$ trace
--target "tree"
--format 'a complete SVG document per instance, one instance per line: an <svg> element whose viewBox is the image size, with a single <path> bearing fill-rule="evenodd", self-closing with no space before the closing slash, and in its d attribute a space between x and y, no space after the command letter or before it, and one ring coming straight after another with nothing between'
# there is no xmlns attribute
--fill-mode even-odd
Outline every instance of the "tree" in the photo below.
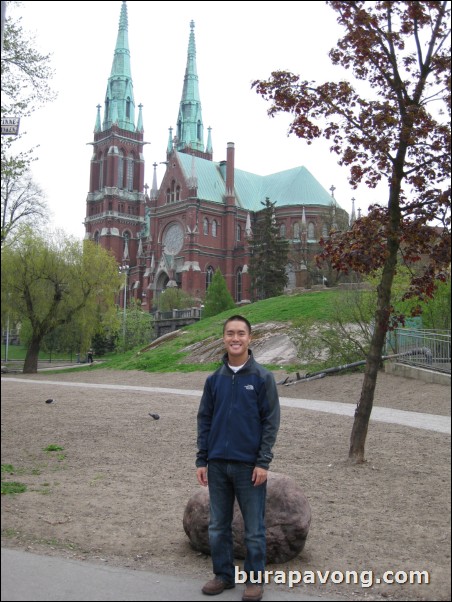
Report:
<svg viewBox="0 0 452 602"><path fill-rule="evenodd" d="M1 244L3 245L9 235L15 231L19 225L25 223L32 224L36 228L40 223L44 224L48 218L48 210L42 189L32 181L31 174L28 172L17 177L7 172L1 180Z"/></svg>
<svg viewBox="0 0 452 602"><path fill-rule="evenodd" d="M139 346L144 346L150 343L153 337L153 327L154 323L153 316L149 313L142 310L141 305L134 299L132 299L125 313L121 309L122 321L125 316L125 323L119 333L118 342L118 347L123 351L127 351Z"/></svg>
<svg viewBox="0 0 452 602"><path fill-rule="evenodd" d="M204 304L203 317L210 317L227 310L235 308L235 303L229 291L225 280L219 268L217 268L212 278L212 280L207 291Z"/></svg>
<svg viewBox="0 0 452 602"><path fill-rule="evenodd" d="M23 370L24 373L36 373L39 351L43 343L44 338L62 326L77 322L81 329L80 336L81 344L85 349L89 345L98 321L98 307L104 315L115 311L115 295L119 291L120 279L115 258L102 248L90 241L80 242L59 231L53 236L43 237L27 227L22 229L15 244L6 246L2 253L2 317L5 312L20 321L29 320L31 332Z"/></svg>
<svg viewBox="0 0 452 602"><path fill-rule="evenodd" d="M451 281L449 277L447 281L438 285L434 298L428 302L422 312L423 328L439 330L451 330L451 314L452 310L451 305Z"/></svg>
<svg viewBox="0 0 452 602"><path fill-rule="evenodd" d="M169 287L164 290L158 298L158 307L159 311L170 311L174 309L185 309L194 306L196 303L195 299L190 295L177 287Z"/></svg>
<svg viewBox="0 0 452 602"><path fill-rule="evenodd" d="M364 462L365 444L380 362L387 332L401 316L392 315L391 290L400 255L405 264L411 267L423 260L421 272L414 270L406 297L432 298L437 281L445 281L450 258L450 89L450 10L447 2L417 1L366 2L333 1L327 2L338 15L338 21L345 29L345 35L330 52L332 63L351 69L356 80L356 89L349 81L329 82L316 85L288 72L274 72L268 81L254 81L255 90L272 103L269 114L274 115L281 111L294 115L289 132L310 142L322 136L331 141L331 150L340 156L339 164L350 167L350 184L355 187L362 182L373 189L381 181L386 181L388 189L387 204L372 205L366 217L357 220L350 231L332 236L325 245L323 257L330 259L335 269L370 274L381 267L381 278L378 288L374 330L368 353L361 395L355 413L349 448L349 459L354 462Z"/></svg>
<svg viewBox="0 0 452 602"><path fill-rule="evenodd" d="M288 240L280 237L278 225L275 220L274 205L267 197L265 201L260 203L265 207L259 216L258 221L253 230L253 234L250 244L250 251L251 255L250 266L251 285L253 300L260 300L281 295L288 282L286 268L288 261L289 244Z"/></svg>
<svg viewBox="0 0 452 602"><path fill-rule="evenodd" d="M50 66L50 55L42 55L34 48L35 38L23 30L20 18L16 20L7 15L3 35L3 46L1 56L1 119L8 117L24 118L30 115L41 106L55 98L55 94L51 89L48 82L53 76L53 70ZM13 143L22 136L2 136L1 155L1 173L2 179L6 176L19 177L24 171L28 169L32 160L32 150L21 152L13 156L10 151Z"/></svg>

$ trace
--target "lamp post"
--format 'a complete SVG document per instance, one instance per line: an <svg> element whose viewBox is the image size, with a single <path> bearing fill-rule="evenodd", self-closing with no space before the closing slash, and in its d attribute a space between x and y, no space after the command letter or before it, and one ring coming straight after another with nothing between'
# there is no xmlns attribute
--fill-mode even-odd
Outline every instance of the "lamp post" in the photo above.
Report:
<svg viewBox="0 0 452 602"><path fill-rule="evenodd" d="M8 361L9 344L10 328L10 320L9 313L8 313L6 330L5 349L5 363L9 362Z"/></svg>
<svg viewBox="0 0 452 602"><path fill-rule="evenodd" d="M123 310L123 343L124 351L126 351L126 318L127 296L128 272L129 268L129 264L124 264L119 267L119 272L124 273L125 277L124 289Z"/></svg>

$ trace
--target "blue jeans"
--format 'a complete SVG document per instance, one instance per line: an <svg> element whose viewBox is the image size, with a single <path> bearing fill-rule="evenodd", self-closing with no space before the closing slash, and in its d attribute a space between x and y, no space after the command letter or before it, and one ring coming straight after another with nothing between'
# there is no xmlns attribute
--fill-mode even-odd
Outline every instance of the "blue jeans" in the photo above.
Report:
<svg viewBox="0 0 452 602"><path fill-rule="evenodd" d="M238 462L216 461L209 461L208 466L208 482L210 501L210 519L208 531L214 574L228 583L234 583L235 569L233 561L233 546L232 525L234 501L236 497L244 520L246 555L244 565L244 570L250 579L250 572L254 571L254 578L258 577L258 570L263 577L265 568L266 554L265 507L266 499L266 482L259 486L255 487L251 479L254 466Z"/></svg>

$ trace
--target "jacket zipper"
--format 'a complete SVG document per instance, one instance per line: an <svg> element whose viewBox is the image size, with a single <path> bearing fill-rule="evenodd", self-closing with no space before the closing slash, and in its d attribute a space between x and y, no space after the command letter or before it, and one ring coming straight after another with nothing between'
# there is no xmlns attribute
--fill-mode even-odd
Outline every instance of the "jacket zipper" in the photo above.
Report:
<svg viewBox="0 0 452 602"><path fill-rule="evenodd" d="M231 418L233 402L235 398L235 384L236 376L235 372L232 376L232 387L231 396L229 404L228 415L228 437L226 441L225 448L225 454L226 458L228 458L228 454L227 449L228 451L230 441L229 436L230 431L231 427Z"/></svg>

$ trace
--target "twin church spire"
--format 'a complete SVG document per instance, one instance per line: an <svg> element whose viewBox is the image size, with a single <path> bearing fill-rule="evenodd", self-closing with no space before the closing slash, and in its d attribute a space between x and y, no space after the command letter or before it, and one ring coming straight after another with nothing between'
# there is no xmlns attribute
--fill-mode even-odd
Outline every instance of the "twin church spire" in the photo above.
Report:
<svg viewBox="0 0 452 602"><path fill-rule="evenodd" d="M95 132L104 131L116 125L121 129L131 132L142 130L141 106L138 122L135 127L135 104L130 62L130 54L128 38L128 18L126 0L122 1L118 32L112 67L106 90L103 121L101 128L100 107L98 109Z"/></svg>
<svg viewBox="0 0 452 602"><path fill-rule="evenodd" d="M117 39L112 67L106 90L103 121L101 121L100 104L98 108L95 129L95 133L109 129L115 124L121 129L131 132L143 132L142 105L139 105L139 113L137 122L135 126L135 104L131 71L128 35L128 24L127 5L125 0L122 1ZM196 62L195 25L191 20L186 67L182 95L178 113L176 133L173 139L171 127L167 151L169 153L176 150L212 159L212 152L211 129L208 127L208 138L206 148L204 144L204 128L203 124Z"/></svg>
<svg viewBox="0 0 452 602"><path fill-rule="evenodd" d="M204 133L196 62L196 50L194 30L195 26L194 21L191 21L187 60L183 89L178 115L175 146L178 151L187 152L193 151L204 152ZM208 145L206 152L211 151L210 127Z"/></svg>

